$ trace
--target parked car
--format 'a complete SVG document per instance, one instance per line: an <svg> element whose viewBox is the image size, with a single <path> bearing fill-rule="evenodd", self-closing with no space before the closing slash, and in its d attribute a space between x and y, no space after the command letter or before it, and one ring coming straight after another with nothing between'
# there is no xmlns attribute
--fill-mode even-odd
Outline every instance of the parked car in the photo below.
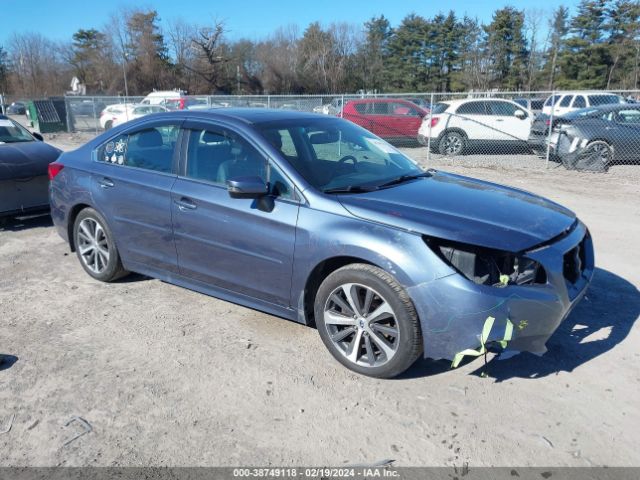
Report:
<svg viewBox="0 0 640 480"><path fill-rule="evenodd" d="M159 105L144 105L140 104L132 107L131 109L125 108L112 115L109 120L111 128L112 128L128 121L136 119L150 114L166 112L170 111L166 107Z"/></svg>
<svg viewBox="0 0 640 480"><path fill-rule="evenodd" d="M526 110L530 111L535 115L536 115L542 112L545 100L544 98L517 98L513 100L513 101L521 106Z"/></svg>
<svg viewBox="0 0 640 480"><path fill-rule="evenodd" d="M423 118L427 116L428 112L409 101L399 99L377 98L372 98L347 101L342 112L342 117L365 128L376 135L389 141L398 142L415 141L419 129Z"/></svg>
<svg viewBox="0 0 640 480"><path fill-rule="evenodd" d="M551 153L558 157L566 168L605 171L613 164L624 162L638 162L640 158L640 105L632 104L623 105L606 105L574 111L556 119L553 123L553 129L549 139Z"/></svg>
<svg viewBox="0 0 640 480"><path fill-rule="evenodd" d="M120 117L124 117L127 120L131 119L131 111L138 106L138 104L130 103L123 103L121 104L113 104L106 107L101 111L99 121L100 125L104 130L108 130L114 126L114 120L116 120Z"/></svg>
<svg viewBox="0 0 640 480"><path fill-rule="evenodd" d="M43 137L37 133L32 133L15 121L0 114L0 218L49 208L47 170L49 165L57 159L61 151L43 142Z"/></svg>
<svg viewBox="0 0 640 480"><path fill-rule="evenodd" d="M577 91L573 92L564 92L549 96L546 100L541 113L551 116L562 116L569 112L584 108L610 104L617 104L626 103L625 99L621 96L616 94L599 91L590 92L582 91Z"/></svg>
<svg viewBox="0 0 640 480"><path fill-rule="evenodd" d="M26 113L26 102L16 101L17 102L12 102L8 107L7 105L6 112L7 114L18 115L25 115Z"/></svg>
<svg viewBox="0 0 640 480"><path fill-rule="evenodd" d="M176 110L182 110L186 109L191 110L201 110L205 109L210 108L206 98L200 98L183 97L179 98L171 99L166 99L162 101L159 105L163 106L171 111Z"/></svg>
<svg viewBox="0 0 640 480"><path fill-rule="evenodd" d="M169 100L173 100L185 98L185 93L180 90L170 90L166 91L154 91L148 94L139 104L146 105L160 105Z"/></svg>
<svg viewBox="0 0 640 480"><path fill-rule="evenodd" d="M332 99L330 103L319 106L313 108L313 113L319 113L327 115L340 115L343 107L343 101L342 97Z"/></svg>
<svg viewBox="0 0 640 480"><path fill-rule="evenodd" d="M85 272L98 281L112 281L133 271L315 327L336 360L358 373L385 378L400 374L421 355L450 359L467 348L479 348L488 315L496 320L484 343L507 342L511 350L544 353L546 340L584 294L594 272L592 241L587 228L567 208L523 191L435 170L426 171L391 145L361 127L339 118L293 111L238 108L199 112L179 111L145 117L105 132L75 151L65 153L50 167L52 218L59 234L70 244Z"/></svg>
<svg viewBox="0 0 640 480"><path fill-rule="evenodd" d="M425 117L419 129L418 140L423 145L429 145L433 151L445 155L453 156L467 153L484 152L497 146L507 146L511 149L527 148L527 143L533 118L532 112L525 109L513 101L501 99L466 99L441 102L435 105L433 111L429 117Z"/></svg>
<svg viewBox="0 0 640 480"><path fill-rule="evenodd" d="M102 101L98 100L87 100L77 101L73 99L69 101L72 114L79 116L97 116L107 107Z"/></svg>

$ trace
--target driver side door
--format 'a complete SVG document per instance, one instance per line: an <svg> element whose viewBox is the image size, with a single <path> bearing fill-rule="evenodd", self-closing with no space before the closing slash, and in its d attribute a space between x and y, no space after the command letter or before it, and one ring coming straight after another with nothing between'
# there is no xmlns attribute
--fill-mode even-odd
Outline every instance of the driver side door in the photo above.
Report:
<svg viewBox="0 0 640 480"><path fill-rule="evenodd" d="M171 192L173 225L180 273L187 278L286 308L290 307L291 280L296 226L300 204L292 185L269 159L242 135L229 129L208 123L187 122L184 126L187 139L179 174ZM270 194L259 199L231 198L227 190L226 179L240 176L258 176L270 184Z"/></svg>

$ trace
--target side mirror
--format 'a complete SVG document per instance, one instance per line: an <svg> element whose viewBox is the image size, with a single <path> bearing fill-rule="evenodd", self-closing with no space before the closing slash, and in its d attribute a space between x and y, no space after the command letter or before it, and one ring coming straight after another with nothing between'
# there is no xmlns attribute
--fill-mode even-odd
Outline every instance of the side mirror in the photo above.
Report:
<svg viewBox="0 0 640 480"><path fill-rule="evenodd" d="M33 137L37 139L39 141L44 141L44 137L39 133L35 132L32 132Z"/></svg>
<svg viewBox="0 0 640 480"><path fill-rule="evenodd" d="M268 186L260 177L254 176L249 177L238 177L226 180L229 195L233 198L258 198L268 194Z"/></svg>
<svg viewBox="0 0 640 480"><path fill-rule="evenodd" d="M523 119L527 118L527 114L524 111L520 110L516 110L514 114L516 118Z"/></svg>

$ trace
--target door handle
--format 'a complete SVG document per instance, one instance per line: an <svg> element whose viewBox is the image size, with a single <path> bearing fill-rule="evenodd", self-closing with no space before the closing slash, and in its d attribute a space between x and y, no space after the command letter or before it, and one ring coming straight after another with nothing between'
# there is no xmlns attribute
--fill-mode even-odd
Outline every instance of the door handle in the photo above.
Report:
<svg viewBox="0 0 640 480"><path fill-rule="evenodd" d="M497 122L503 122L504 120L505 119L501 119L499 118L494 120Z"/></svg>
<svg viewBox="0 0 640 480"><path fill-rule="evenodd" d="M181 211L191 210L195 210L198 206L189 199L185 197L182 197L181 199L174 202L178 207Z"/></svg>
<svg viewBox="0 0 640 480"><path fill-rule="evenodd" d="M110 179L106 177L101 178L98 182L102 189L103 188L111 188L115 186L115 183Z"/></svg>

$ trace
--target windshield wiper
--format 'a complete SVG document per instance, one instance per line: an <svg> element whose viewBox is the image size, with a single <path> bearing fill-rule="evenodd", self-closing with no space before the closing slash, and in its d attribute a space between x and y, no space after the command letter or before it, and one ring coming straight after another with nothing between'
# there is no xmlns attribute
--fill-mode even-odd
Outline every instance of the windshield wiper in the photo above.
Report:
<svg viewBox="0 0 640 480"><path fill-rule="evenodd" d="M336 193L364 193L373 191L379 188L376 186L367 186L353 185L349 185L349 186L333 188L323 190L323 193L329 194Z"/></svg>
<svg viewBox="0 0 640 480"><path fill-rule="evenodd" d="M427 171L419 174L408 174L402 175L396 178L382 184L378 185L378 188L382 188L399 184L415 179L427 177L431 177L432 173Z"/></svg>

